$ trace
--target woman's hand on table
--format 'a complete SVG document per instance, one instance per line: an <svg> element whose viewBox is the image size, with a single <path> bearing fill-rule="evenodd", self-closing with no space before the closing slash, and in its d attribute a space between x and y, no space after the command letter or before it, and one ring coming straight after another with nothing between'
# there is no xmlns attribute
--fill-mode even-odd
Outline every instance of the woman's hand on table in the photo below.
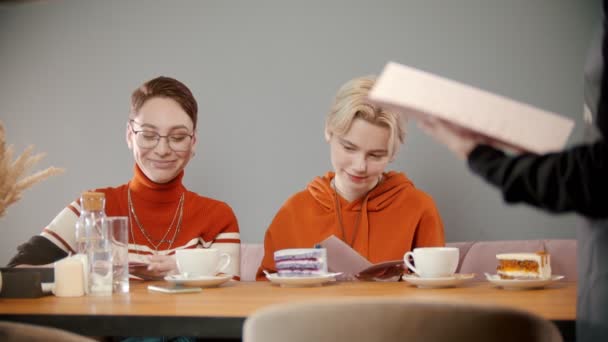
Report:
<svg viewBox="0 0 608 342"><path fill-rule="evenodd" d="M355 275L355 279L366 281L395 281L399 280L405 271L403 259L397 261L389 261L380 263L372 266L366 269Z"/></svg>
<svg viewBox="0 0 608 342"><path fill-rule="evenodd" d="M149 264L140 264L130 267L130 274L145 280L161 280L166 276L172 274L177 273L177 267L176 262L174 256L158 255L153 255L148 258Z"/></svg>
<svg viewBox="0 0 608 342"><path fill-rule="evenodd" d="M167 275L171 273L177 272L177 266L176 261L174 256L160 255L151 255L149 259L148 271L155 272L162 274Z"/></svg>

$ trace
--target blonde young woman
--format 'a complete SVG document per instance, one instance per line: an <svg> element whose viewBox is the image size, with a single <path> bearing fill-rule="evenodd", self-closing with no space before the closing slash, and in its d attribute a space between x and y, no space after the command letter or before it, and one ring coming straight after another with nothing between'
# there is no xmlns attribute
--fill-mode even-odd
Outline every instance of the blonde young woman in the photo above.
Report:
<svg viewBox="0 0 608 342"><path fill-rule="evenodd" d="M129 244L129 261L147 264L147 268L139 269L136 273L146 278L158 278L176 271L174 254L177 249L214 247L231 254L230 273L239 278L240 235L236 218L231 208L225 203L189 191L182 183L184 170L194 154L197 141L197 122L198 106L196 100L186 85L175 79L167 77L157 77L138 87L131 96L131 107L125 133L127 146L132 151L135 163L133 176L128 183L115 187L100 188L94 191L104 192L106 199L106 215L111 216L128 216L130 221ZM26 264L37 265L50 263L76 251L74 226L80 213L80 200L76 200L63 209L43 230L41 234L33 237L18 248L18 254L9 262L9 266Z"/></svg>
<svg viewBox="0 0 608 342"><path fill-rule="evenodd" d="M276 272L273 256L275 250L290 248L309 248L333 234L340 238L372 263L403 258L404 253L416 247L427 246L443 246L445 242L442 221L431 197L415 187L413 183L404 173L386 170L389 163L394 160L405 136L405 123L400 115L368 103L367 96L375 81L373 77L361 77L349 81L340 88L326 119L325 138L330 147L331 161L334 170L312 180L305 189L289 198L279 210L266 232L264 243L265 253L257 275L258 280L264 279L263 271Z"/></svg>

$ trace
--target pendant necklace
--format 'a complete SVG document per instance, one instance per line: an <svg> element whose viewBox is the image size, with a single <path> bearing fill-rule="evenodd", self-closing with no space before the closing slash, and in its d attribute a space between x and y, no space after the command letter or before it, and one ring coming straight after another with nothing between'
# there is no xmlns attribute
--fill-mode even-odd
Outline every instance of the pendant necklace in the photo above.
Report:
<svg viewBox="0 0 608 342"><path fill-rule="evenodd" d="M185 193L182 193L178 205L171 223L160 240L154 238L145 230L138 217L135 211L131 196L131 191L128 187L128 202L129 216L131 223L131 229L130 229L133 242L135 245L135 238L133 230L133 221L134 221L142 234L151 247L157 252L162 243L169 243L167 250L171 248L180 230L183 216L183 208ZM170 240L167 240L167 236L172 229L176 220L177 219L173 236Z"/></svg>

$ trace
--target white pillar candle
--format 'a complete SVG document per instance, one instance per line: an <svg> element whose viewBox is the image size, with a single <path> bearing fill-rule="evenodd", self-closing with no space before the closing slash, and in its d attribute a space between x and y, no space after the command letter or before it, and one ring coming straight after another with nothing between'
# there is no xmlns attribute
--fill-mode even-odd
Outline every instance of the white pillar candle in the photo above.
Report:
<svg viewBox="0 0 608 342"><path fill-rule="evenodd" d="M53 291L55 296L64 297L72 297L83 296L85 293L85 278L83 262L81 258L73 257L67 257L54 263L54 275L55 283Z"/></svg>

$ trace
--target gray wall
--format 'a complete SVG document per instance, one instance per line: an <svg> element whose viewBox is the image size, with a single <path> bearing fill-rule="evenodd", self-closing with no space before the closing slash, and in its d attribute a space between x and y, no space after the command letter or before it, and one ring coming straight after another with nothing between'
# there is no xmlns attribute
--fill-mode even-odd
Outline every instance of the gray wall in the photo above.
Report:
<svg viewBox="0 0 608 342"><path fill-rule="evenodd" d="M267 225L287 197L330 168L328 148L322 136L324 115L338 86L352 77L379 72L388 59L415 66L575 118L578 124L569 144L581 140L582 68L589 38L600 17L600 1L555 0L293 1L48 1L0 6L0 118L7 127L9 141L21 152L29 143L48 155L38 168L54 165L67 168L67 173L32 187L1 221L0 264L6 263L17 245L38 232L69 202L86 189L125 183L132 175L133 160L123 138L131 90L156 75L174 76L189 85L200 103L199 152L186 171L185 184L193 191L229 202L238 217L244 242L261 242ZM448 241L547 238L572 238L579 218L572 215L552 216L527 207L504 205L499 193L471 174L459 160L411 125L406 145L390 168L405 171L417 185L433 196L442 215Z"/></svg>

